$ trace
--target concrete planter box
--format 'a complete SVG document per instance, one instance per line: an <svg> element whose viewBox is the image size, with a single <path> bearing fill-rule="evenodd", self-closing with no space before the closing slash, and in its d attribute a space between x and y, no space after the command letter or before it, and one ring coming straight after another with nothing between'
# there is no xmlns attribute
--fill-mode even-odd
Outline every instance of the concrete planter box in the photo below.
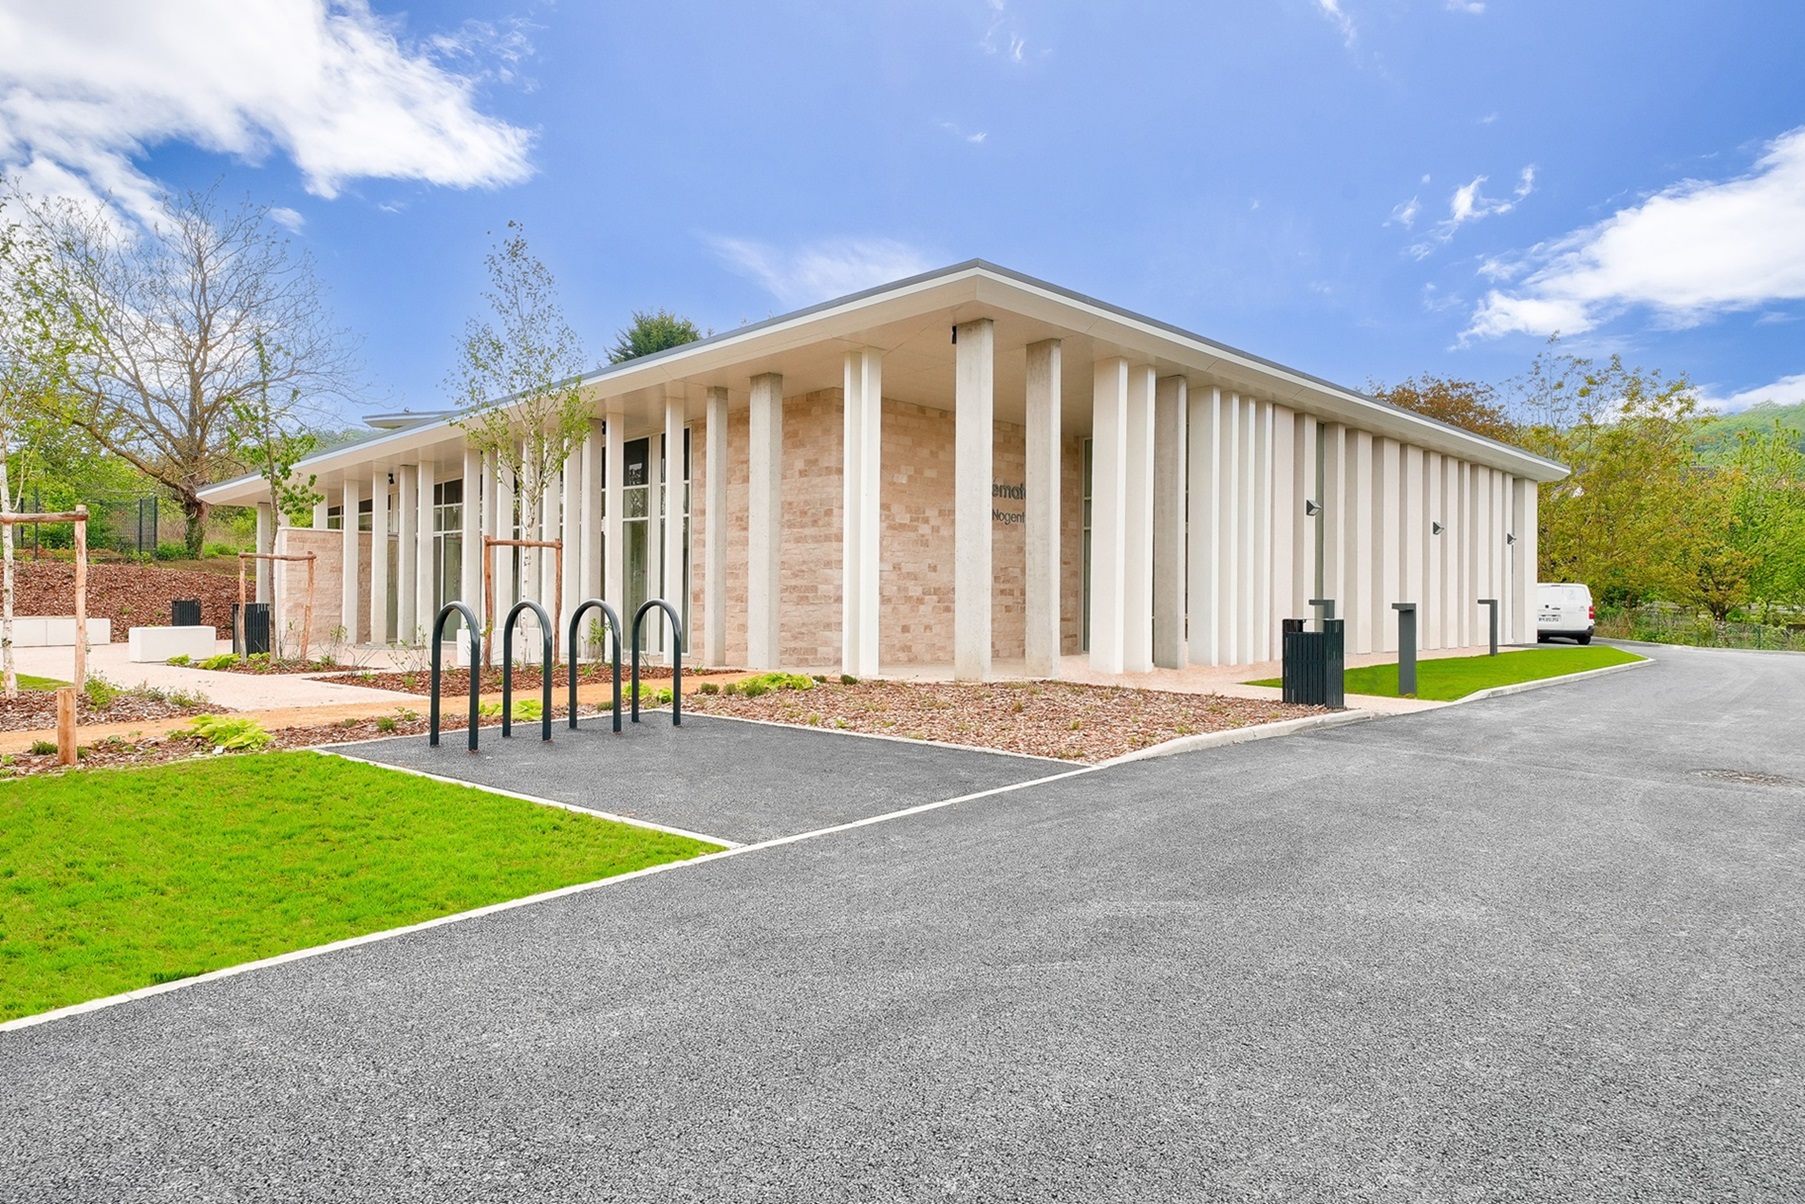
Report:
<svg viewBox="0 0 1805 1204"><path fill-rule="evenodd" d="M163 662L174 656L185 655L197 660L216 655L217 639L215 628L210 625L175 627L131 627L128 634L129 660L134 663Z"/></svg>
<svg viewBox="0 0 1805 1204"><path fill-rule="evenodd" d="M14 647L39 647L62 646L73 647L75 643L75 620L73 616L14 616ZM110 620L102 618L88 618L87 623L87 637L90 646L110 643Z"/></svg>

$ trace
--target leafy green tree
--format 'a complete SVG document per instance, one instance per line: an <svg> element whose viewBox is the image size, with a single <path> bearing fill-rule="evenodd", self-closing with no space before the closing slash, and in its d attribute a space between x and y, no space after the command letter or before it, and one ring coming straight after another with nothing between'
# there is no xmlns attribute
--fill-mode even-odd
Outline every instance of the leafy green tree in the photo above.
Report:
<svg viewBox="0 0 1805 1204"><path fill-rule="evenodd" d="M1725 485L1729 543L1748 561L1748 598L1765 608L1805 605L1805 454L1798 446L1797 433L1774 421L1767 429L1740 432L1721 471Z"/></svg>
<svg viewBox="0 0 1805 1204"><path fill-rule="evenodd" d="M633 312L633 321L627 329L617 332L616 341L607 354L610 363L619 363L697 341L705 336L691 321L662 308Z"/></svg>
<svg viewBox="0 0 1805 1204"><path fill-rule="evenodd" d="M271 515L287 515L297 526L309 521L312 507L324 497L314 487L318 477L310 473L303 482L293 474L295 465L319 447L319 437L295 426L291 420L299 401L292 395L285 404L279 404L270 397L268 380L283 374L276 361L284 354L279 347L272 348L259 341L256 347L261 372L245 396L230 399L231 423L228 429L228 444L233 454L263 478L270 492ZM274 552L275 523L270 523L269 545L256 548L260 553Z"/></svg>
<svg viewBox="0 0 1805 1204"><path fill-rule="evenodd" d="M1494 387L1484 383L1422 374L1391 386L1369 383L1369 392L1380 400L1500 442L1516 443L1519 428L1500 401Z"/></svg>

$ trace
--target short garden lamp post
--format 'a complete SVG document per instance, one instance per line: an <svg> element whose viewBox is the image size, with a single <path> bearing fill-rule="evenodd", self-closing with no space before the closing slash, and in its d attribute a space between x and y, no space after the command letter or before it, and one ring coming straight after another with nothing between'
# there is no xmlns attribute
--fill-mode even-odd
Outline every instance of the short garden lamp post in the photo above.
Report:
<svg viewBox="0 0 1805 1204"><path fill-rule="evenodd" d="M1487 607L1489 611L1489 643L1490 647L1489 656L1498 656L1498 600L1494 598L1483 598L1478 600L1479 605Z"/></svg>
<svg viewBox="0 0 1805 1204"><path fill-rule="evenodd" d="M1308 600L1310 606L1318 611L1318 631L1327 629L1322 625L1328 620L1332 620L1335 616L1335 599L1313 598Z"/></svg>
<svg viewBox="0 0 1805 1204"><path fill-rule="evenodd" d="M1417 693L1417 602L1394 602L1391 608L1398 612L1399 636L1398 693L1400 697L1413 696Z"/></svg>

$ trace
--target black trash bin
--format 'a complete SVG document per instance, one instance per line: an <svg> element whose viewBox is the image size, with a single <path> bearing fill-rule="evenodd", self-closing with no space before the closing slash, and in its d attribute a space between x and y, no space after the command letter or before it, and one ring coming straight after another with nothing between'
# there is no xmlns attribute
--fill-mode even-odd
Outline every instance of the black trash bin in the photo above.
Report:
<svg viewBox="0 0 1805 1204"><path fill-rule="evenodd" d="M1324 619L1321 632L1304 631L1304 621L1299 619L1283 620L1282 667L1282 689L1284 702L1338 708L1344 707L1344 620Z"/></svg>
<svg viewBox="0 0 1805 1204"><path fill-rule="evenodd" d="M202 604L200 600L188 599L177 599L172 601L172 610L171 625L176 626L198 626L202 624Z"/></svg>
<svg viewBox="0 0 1805 1204"><path fill-rule="evenodd" d="M271 651L271 605L265 602L252 602L245 605L241 620L242 638L242 654L248 656L252 655L267 654Z"/></svg>

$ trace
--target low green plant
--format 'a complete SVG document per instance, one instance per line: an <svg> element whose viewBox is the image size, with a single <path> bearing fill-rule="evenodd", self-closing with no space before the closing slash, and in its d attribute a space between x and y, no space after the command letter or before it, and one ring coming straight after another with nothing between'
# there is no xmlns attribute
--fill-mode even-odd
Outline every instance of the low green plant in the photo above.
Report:
<svg viewBox="0 0 1805 1204"><path fill-rule="evenodd" d="M178 654L167 659L166 664L174 666L190 666L193 662L193 658L188 654Z"/></svg>
<svg viewBox="0 0 1805 1204"><path fill-rule="evenodd" d="M247 717L229 717L206 714L197 716L186 725L171 732L170 736L201 740L216 749L239 751L259 749L271 743L274 739L257 720Z"/></svg>
<svg viewBox="0 0 1805 1204"><path fill-rule="evenodd" d="M851 686L859 684L859 680L856 676L845 673L840 674L840 683L845 686Z"/></svg>
<svg viewBox="0 0 1805 1204"><path fill-rule="evenodd" d="M702 682L697 689L698 693L704 695L716 695L720 693L720 687L717 683L709 682Z"/></svg>
<svg viewBox="0 0 1805 1204"><path fill-rule="evenodd" d="M196 667L205 670L223 670L228 669L236 665L239 659L236 654L227 652L206 658L194 663Z"/></svg>
<svg viewBox="0 0 1805 1204"><path fill-rule="evenodd" d="M641 705L656 707L670 704L672 700L672 690L668 687L654 687L641 690Z"/></svg>
<svg viewBox="0 0 1805 1204"><path fill-rule="evenodd" d="M55 754L58 750L57 745L54 741L44 740L38 740L31 743L29 751L34 755L42 756Z"/></svg>
<svg viewBox="0 0 1805 1204"><path fill-rule="evenodd" d="M397 730L398 724L396 718L392 716L381 716L376 721L377 730L386 733L391 733Z"/></svg>
<svg viewBox="0 0 1805 1204"><path fill-rule="evenodd" d="M84 692L88 702L94 709L102 710L110 706L122 691L99 674L89 674L84 685Z"/></svg>
<svg viewBox="0 0 1805 1204"><path fill-rule="evenodd" d="M171 704L185 709L212 705L210 699L199 691L174 690L165 693L164 700Z"/></svg>
<svg viewBox="0 0 1805 1204"><path fill-rule="evenodd" d="M533 698L515 699L512 705L511 717L514 722L527 722L540 720L544 715L541 700ZM492 718L501 716L502 711L501 702L487 702L479 704L479 716Z"/></svg>
<svg viewBox="0 0 1805 1204"><path fill-rule="evenodd" d="M816 680L808 675L777 672L769 672L746 678L737 683L730 684L723 688L727 693L739 695L746 698L756 698L766 693L785 689L806 690L814 688Z"/></svg>

